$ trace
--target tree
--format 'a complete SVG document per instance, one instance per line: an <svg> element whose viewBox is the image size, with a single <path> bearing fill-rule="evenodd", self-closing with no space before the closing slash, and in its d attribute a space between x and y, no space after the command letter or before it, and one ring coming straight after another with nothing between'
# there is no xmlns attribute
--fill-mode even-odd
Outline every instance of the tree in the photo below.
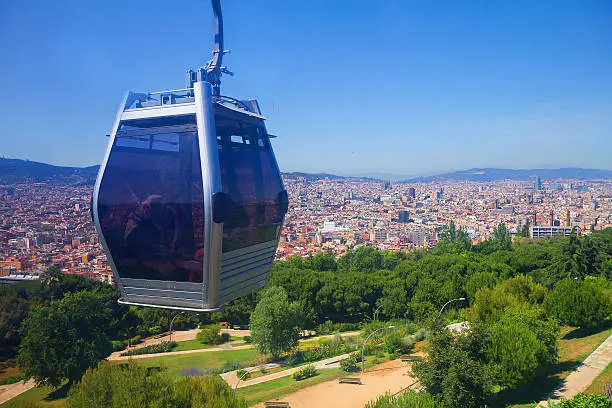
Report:
<svg viewBox="0 0 612 408"><path fill-rule="evenodd" d="M69 294L48 307L35 307L23 323L22 328L23 338L17 361L26 378L33 378L37 383L57 387L65 380L76 382L88 368L93 367L110 353L111 349L108 332L112 330L114 299L109 299L106 294L96 291L83 291Z"/></svg>
<svg viewBox="0 0 612 408"><path fill-rule="evenodd" d="M609 286L609 282L604 279L587 278L583 282L575 279L565 279L559 282L548 295L545 302L546 308L551 314L558 318L561 323L574 326L593 328L602 324L612 314L612 301L607 293L605 288Z"/></svg>
<svg viewBox="0 0 612 408"><path fill-rule="evenodd" d="M246 408L246 401L238 396L220 376L184 376L177 380L172 379L164 372L148 372L146 368L139 366L132 361L122 366L101 362L97 368L87 370L80 383L71 388L68 397L68 408L77 408L102 407L109 408L151 408L166 407L187 408L191 407L224 408Z"/></svg>
<svg viewBox="0 0 612 408"><path fill-rule="evenodd" d="M454 221L450 221L447 227L442 230L439 235L438 246L443 252L460 252L468 250L471 248L472 242L466 230L461 226L458 230L456 227Z"/></svg>
<svg viewBox="0 0 612 408"><path fill-rule="evenodd" d="M509 231L504 223L500 223L499 225L494 228L493 235L491 240L495 251L500 250L512 250L512 239L511 235Z"/></svg>
<svg viewBox="0 0 612 408"><path fill-rule="evenodd" d="M50 298L50 302L53 303L54 297L58 288L62 282L64 275L56 266L51 266L46 268L40 278L42 284L49 288Z"/></svg>
<svg viewBox="0 0 612 408"><path fill-rule="evenodd" d="M286 292L283 288L274 286L269 288L262 293L262 297L251 316L250 328L252 341L258 345L259 350L263 353L270 353L276 358L283 352L289 351L297 346L299 338L301 318L301 313L297 303L290 303Z"/></svg>
<svg viewBox="0 0 612 408"><path fill-rule="evenodd" d="M425 390L432 395L446 408L464 408L481 407L491 392L492 383L491 366L486 362L485 349L488 342L487 333L478 326L472 327L470 331L454 335L440 324L436 324L431 328L432 332L427 349L427 354L424 359L415 363L412 370Z"/></svg>

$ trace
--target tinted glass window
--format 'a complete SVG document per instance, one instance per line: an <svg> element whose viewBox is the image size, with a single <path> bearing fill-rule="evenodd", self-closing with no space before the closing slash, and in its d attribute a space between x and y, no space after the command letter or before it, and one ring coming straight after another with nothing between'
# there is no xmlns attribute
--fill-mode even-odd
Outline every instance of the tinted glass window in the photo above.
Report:
<svg viewBox="0 0 612 408"><path fill-rule="evenodd" d="M149 119L122 123L115 139L99 191L98 212L103 234L121 277L156 280L202 282L203 264L203 198L200 160L195 118L191 116Z"/></svg>
<svg viewBox="0 0 612 408"><path fill-rule="evenodd" d="M233 203L232 214L229 221L224 223L223 251L226 252L277 239L280 233L280 227L284 215L280 210L278 199L283 186L276 166L269 139L262 125L250 124L218 115L215 118L223 192L229 195Z"/></svg>

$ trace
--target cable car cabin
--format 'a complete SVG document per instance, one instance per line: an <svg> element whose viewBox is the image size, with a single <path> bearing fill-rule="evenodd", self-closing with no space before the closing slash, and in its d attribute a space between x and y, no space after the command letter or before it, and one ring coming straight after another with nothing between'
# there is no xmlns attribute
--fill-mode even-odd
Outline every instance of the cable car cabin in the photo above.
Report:
<svg viewBox="0 0 612 408"><path fill-rule="evenodd" d="M93 218L121 295L120 303L201 311L217 309L225 303L265 285L276 250L288 201L267 131L256 101L241 102L225 97L213 97L210 83L195 82L192 89L153 94L128 94L118 114L98 177L93 197Z"/></svg>

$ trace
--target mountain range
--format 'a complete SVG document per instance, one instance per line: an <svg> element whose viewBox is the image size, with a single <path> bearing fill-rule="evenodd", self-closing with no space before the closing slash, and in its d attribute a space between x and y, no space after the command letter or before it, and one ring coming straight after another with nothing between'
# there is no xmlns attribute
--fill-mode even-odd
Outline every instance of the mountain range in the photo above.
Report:
<svg viewBox="0 0 612 408"><path fill-rule="evenodd" d="M470 181L490 181L510 179L515 180L529 180L537 176L543 179L576 179L580 180L593 179L612 179L612 170L573 168L547 169L519 169L475 168L474 169L464 170L429 176L414 177L398 182L407 183L451 181L457 182ZM58 166L26 160L5 158L0 158L0 183L33 182L44 182L56 184L93 184L100 166L78 167L72 167ZM341 176L325 173L314 173L292 172L283 174L290 178L304 178L309 180L334 179L365 181L375 181L381 180L373 177L361 177Z"/></svg>

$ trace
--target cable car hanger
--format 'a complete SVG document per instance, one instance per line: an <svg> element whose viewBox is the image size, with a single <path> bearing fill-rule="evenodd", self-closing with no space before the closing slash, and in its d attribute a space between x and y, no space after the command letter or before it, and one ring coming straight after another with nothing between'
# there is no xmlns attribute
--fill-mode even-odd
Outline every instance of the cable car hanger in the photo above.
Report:
<svg viewBox="0 0 612 408"><path fill-rule="evenodd" d="M222 74L234 75L222 63L224 54L223 23L220 0L211 0L215 21L213 58L201 68L187 71L187 89L142 93L128 92L117 115L95 185L92 200L92 215L100 241L112 270L114 281L121 295L118 303L194 311L215 311L229 301L263 287L267 282L288 207L288 198L261 111L256 100L243 100L221 95L220 88Z"/></svg>

